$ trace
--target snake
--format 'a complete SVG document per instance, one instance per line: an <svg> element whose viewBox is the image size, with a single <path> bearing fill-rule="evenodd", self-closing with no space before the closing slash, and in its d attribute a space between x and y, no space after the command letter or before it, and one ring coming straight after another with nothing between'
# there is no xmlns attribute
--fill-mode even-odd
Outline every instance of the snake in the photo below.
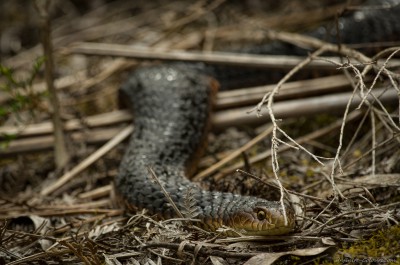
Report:
<svg viewBox="0 0 400 265"><path fill-rule="evenodd" d="M188 177L193 174L197 163L206 147L207 133L210 129L210 120L214 99L219 86L224 87L229 82L235 82L235 76L241 76L236 73L227 74L229 70L210 65L177 62L166 64L161 64L137 68L120 89L129 106L133 110L134 129L121 162L115 182L115 189L130 209L146 209L151 213L167 219L184 216L199 219L202 227L211 231L233 231L231 235L283 235L292 232L296 227L296 216L292 205L280 201L272 201L254 196L247 196L228 192L210 191L203 189L196 183L191 182ZM400 10L397 2L389 9L368 9L340 19L338 23L342 34L342 41L347 43L376 41L384 36L398 36L400 32L399 14ZM251 53L286 53L306 53L306 51L280 43L273 42L262 47L245 50ZM319 28L308 34L315 37L322 37L327 32ZM329 33L333 40L337 33Z"/></svg>

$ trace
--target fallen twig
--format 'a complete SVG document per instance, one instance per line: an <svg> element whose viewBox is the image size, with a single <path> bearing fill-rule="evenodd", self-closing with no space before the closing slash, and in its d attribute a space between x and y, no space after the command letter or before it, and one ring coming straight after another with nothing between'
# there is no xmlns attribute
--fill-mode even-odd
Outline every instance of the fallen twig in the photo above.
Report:
<svg viewBox="0 0 400 265"><path fill-rule="evenodd" d="M89 156L79 164L58 179L56 182L49 186L44 188L40 193L43 197L50 194L58 189L63 185L69 181L79 173L85 169L93 163L98 159L109 151L125 139L131 134L133 130L133 126L129 125L124 129L117 135L104 145L91 155Z"/></svg>
<svg viewBox="0 0 400 265"><path fill-rule="evenodd" d="M49 13L51 1L47 0L35 0L35 6L42 20L42 37L43 53L46 58L45 63L45 77L47 89L49 93L49 97L52 108L52 123L54 127L54 151L55 163L58 169L63 168L71 158L66 145L66 136L64 135L63 124L61 117L59 100L54 85L54 69L53 48L51 36L51 22Z"/></svg>
<svg viewBox="0 0 400 265"><path fill-rule="evenodd" d="M343 121L339 120L329 125L311 133L294 140L298 143L302 144L310 140L315 139L324 135L340 127ZM229 167L224 169L221 173L214 177L218 180L224 177L238 169L243 168L244 164L243 162L239 162ZM251 164L256 163L265 159L269 158L271 155L271 150L265 151L267 152L260 153L255 156L250 158L249 161ZM360 112L356 111L349 115L348 120L349 122L357 118L360 114ZM286 145L279 148L277 152L289 151L290 147Z"/></svg>
<svg viewBox="0 0 400 265"><path fill-rule="evenodd" d="M196 62L203 62L212 64L233 65L247 67L265 67L283 69L289 69L294 67L300 63L304 58L304 56L262 55L255 55L239 53L217 52L194 52L170 50L135 48L128 45L97 43L76 43L65 49L64 53L73 53L91 55L114 56L130 58L158 60L173 61ZM322 60L315 60L306 67L317 69L334 69L330 62ZM327 57L327 60L340 63L340 60L336 57ZM392 60L391 64L399 65L398 60ZM361 57L363 62L371 62L365 57Z"/></svg>

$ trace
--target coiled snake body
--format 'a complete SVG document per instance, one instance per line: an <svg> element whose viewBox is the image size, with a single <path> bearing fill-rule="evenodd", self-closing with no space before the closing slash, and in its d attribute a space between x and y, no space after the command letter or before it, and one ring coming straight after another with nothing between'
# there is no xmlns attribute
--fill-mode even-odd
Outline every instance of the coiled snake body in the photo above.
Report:
<svg viewBox="0 0 400 265"><path fill-rule="evenodd" d="M191 196L195 202L196 214L195 218L199 218L205 228L212 230L225 226L235 229L240 233L254 235L271 235L284 234L292 231L295 225L295 218L293 210L290 206L285 207L286 211L286 220L280 203L255 197L238 195L230 193L204 191L197 185L189 181L186 177L204 145L207 130L209 126L209 120L212 98L216 88L216 83L212 77L223 83L222 78L209 67L192 67L187 64L171 64L137 69L121 90L131 102L134 114L134 131L121 164L119 173L116 179L116 189L127 203L138 208L145 208L154 214L158 214L166 218L175 217L176 214L158 184L152 182L149 177L148 167L152 168L162 184L180 210L185 213L187 196ZM347 18L343 21L344 31L349 30L356 23L356 28L351 30L357 32L358 36L362 31L362 36L356 37L362 41L371 40L366 35L375 35L376 25L386 25L381 31L390 31L385 35L398 34L399 30L399 23L391 26L381 22L383 10L368 12L363 24L358 21L351 23L354 17ZM383 13L383 18L390 21L390 17L398 21L398 5L391 16ZM359 27L369 27L372 32L364 28L360 32ZM271 47L267 46L265 51Z"/></svg>

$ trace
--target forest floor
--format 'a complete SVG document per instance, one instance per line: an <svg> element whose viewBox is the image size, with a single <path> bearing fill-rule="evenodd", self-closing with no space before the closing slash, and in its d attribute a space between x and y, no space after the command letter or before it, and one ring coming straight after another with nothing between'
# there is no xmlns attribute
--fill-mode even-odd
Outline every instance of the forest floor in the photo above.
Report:
<svg viewBox="0 0 400 265"><path fill-rule="evenodd" d="M313 50L328 47L305 36L288 32L307 32L322 24L335 29L338 16L348 14L360 1L353 1L350 7L346 1L193 1L97 1L53 1L50 11L54 61L54 82L60 102L60 110L69 158L66 166L58 169L55 163L53 127L51 122L52 110L45 81L44 62L40 33L43 29L33 1L1 1L0 11L0 264L289 264L321 263L330 264L386 264L400 262L400 180L399 57L388 58L400 45L394 42L365 45L369 53L360 53L357 45L341 50L333 45L329 53L313 54L304 57L283 55L261 56L257 59L223 51L232 51L277 40L286 40L296 45L313 44ZM138 66L179 60L224 64L234 64L239 67L263 69L270 79L266 85L218 91L213 121L213 129L208 138L209 145L192 179L200 183L204 188L258 196L278 201L281 194L277 184L282 185L297 214L297 224L294 233L282 236L250 236L226 237L223 233L200 231L189 220L160 220L144 212L129 212L119 205L112 185L132 129L130 112L119 104L118 88ZM267 99L260 115L256 110L265 94Z"/></svg>

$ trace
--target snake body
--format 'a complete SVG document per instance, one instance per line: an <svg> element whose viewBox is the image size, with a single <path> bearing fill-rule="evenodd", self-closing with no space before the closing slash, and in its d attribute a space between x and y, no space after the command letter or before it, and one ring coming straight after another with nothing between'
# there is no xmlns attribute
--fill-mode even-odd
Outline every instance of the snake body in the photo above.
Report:
<svg viewBox="0 0 400 265"><path fill-rule="evenodd" d="M153 214L157 214L165 218L177 217L177 214L162 191L160 185L151 180L148 168L151 168L181 213L191 212L192 218L198 218L205 229L214 230L225 226L247 235L275 235L288 233L295 228L295 215L293 209L287 205L284 211L280 202L266 200L261 198L221 192L214 192L203 190L196 184L189 181L186 176L190 174L196 161L205 145L213 96L216 90L216 78L224 87L224 80L234 78L224 75L220 76L221 68L177 63L172 64L138 68L120 89L132 105L134 116L134 131L120 166L119 174L116 179L116 189L128 204L137 208L146 208ZM400 33L400 24L390 25L393 19L398 22L399 6L389 14L382 14L382 10L367 12L363 20L350 17L340 22L344 26L343 31L357 32L356 39L362 41L371 40L371 30L373 34L377 26L381 25L380 31L385 31L387 36ZM278 49L285 45L272 44L256 50L264 54L274 47ZM352 43L354 36L346 37L351 33L346 33L345 39ZM381 21L383 16L389 20L389 24ZM316 31L310 35L321 34Z"/></svg>
<svg viewBox="0 0 400 265"><path fill-rule="evenodd" d="M244 196L228 193L206 191L188 180L185 176L191 168L191 161L195 160L205 141L211 106L211 98L216 86L214 81L196 70L177 64L138 69L122 88L126 95L133 100L132 104L135 117L135 128L128 148L121 164L120 171L117 181L117 187L130 204L148 209L152 213L157 213L166 218L174 217L176 214L158 184L152 182L147 167L151 167L156 174L165 189L182 212L194 210L197 214L195 218L200 218L204 227L210 230L214 230L224 225L229 227L233 227L243 233L251 234L257 230L257 234L278 234L290 232L294 225L294 217L291 211L287 213L289 225L281 218L282 210L279 202L272 202L256 197ZM185 206L187 200L194 200L195 206Z"/></svg>

